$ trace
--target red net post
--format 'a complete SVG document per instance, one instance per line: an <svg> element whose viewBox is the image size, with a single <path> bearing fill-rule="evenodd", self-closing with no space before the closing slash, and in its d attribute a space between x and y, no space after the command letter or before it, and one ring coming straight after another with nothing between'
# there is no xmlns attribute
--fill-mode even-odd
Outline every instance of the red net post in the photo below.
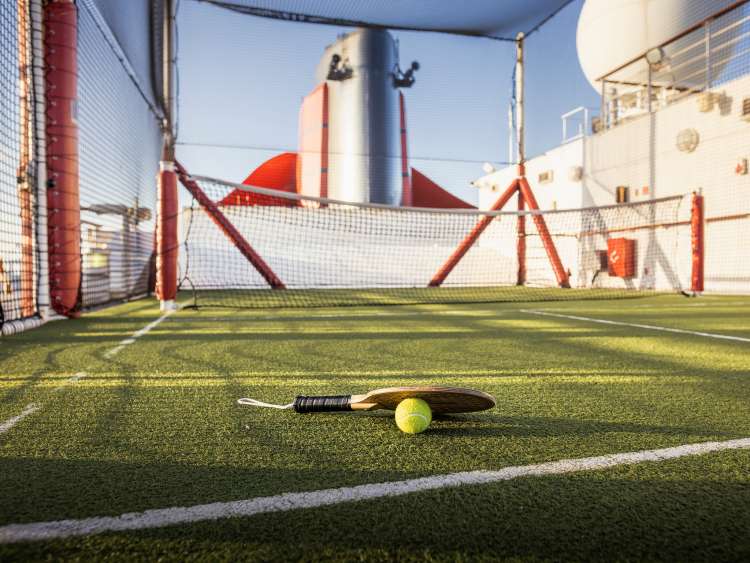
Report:
<svg viewBox="0 0 750 563"><path fill-rule="evenodd" d="M158 213L156 229L156 294L161 303L161 310L174 310L177 291L178 261L179 242L178 237L178 207L177 178L174 163L166 161L161 161L158 179Z"/></svg>
<svg viewBox="0 0 750 563"><path fill-rule="evenodd" d="M697 293L704 290L704 201L704 196L694 192L692 197L691 216L691 290Z"/></svg>
<svg viewBox="0 0 750 563"><path fill-rule="evenodd" d="M44 51L46 72L45 76L47 159L47 189L50 295L52 308L60 314L72 317L79 315L81 282L81 236L79 187L78 130L76 122L77 82L77 8L72 0L52 0L44 6Z"/></svg>
<svg viewBox="0 0 750 563"><path fill-rule="evenodd" d="M433 277L428 285L431 287L440 287L450 273L476 242L479 237L482 233L490 224L495 217L484 215L476 224L472 230L460 244L453 253ZM497 211L501 210L512 196L518 190L519 184L518 180L514 180L506 190L498 199L489 211Z"/></svg>

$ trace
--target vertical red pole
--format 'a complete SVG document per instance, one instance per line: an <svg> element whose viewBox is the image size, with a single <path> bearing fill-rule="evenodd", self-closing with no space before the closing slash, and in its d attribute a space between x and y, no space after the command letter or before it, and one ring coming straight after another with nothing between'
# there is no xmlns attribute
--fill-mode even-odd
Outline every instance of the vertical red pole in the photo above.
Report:
<svg viewBox="0 0 750 563"><path fill-rule="evenodd" d="M548 257L550 261L559 286L563 288L570 288L568 273L564 269L556 248L550 234L543 216L535 213L532 217ZM519 180L519 187L525 201L531 210L538 211L539 207L524 175Z"/></svg>
<svg viewBox="0 0 750 563"><path fill-rule="evenodd" d="M691 290L696 293L704 291L704 261L705 257L704 236L704 197L694 192L692 197L691 214L691 247L692 261L691 282Z"/></svg>
<svg viewBox="0 0 750 563"><path fill-rule="evenodd" d="M158 213L156 229L156 294L161 303L161 310L174 310L177 291L178 259L178 204L177 179L174 162L161 161L158 179Z"/></svg>
<svg viewBox="0 0 750 563"><path fill-rule="evenodd" d="M21 226L20 250L21 254L20 305L22 317L31 317L34 313L34 287L33 218L30 175L32 130L31 107L31 77L29 71L29 35L28 4L26 0L18 0L17 9L17 25L19 80L19 92L20 150L17 179Z"/></svg>
<svg viewBox="0 0 750 563"><path fill-rule="evenodd" d="M400 116L400 130L401 152L402 197L401 205L405 207L409 207L413 205L413 201L411 181L409 173L408 156L407 133L405 109L405 99L402 92L399 92Z"/></svg>
<svg viewBox="0 0 750 563"><path fill-rule="evenodd" d="M77 83L77 8L72 0L52 0L44 6L44 48L46 72L45 76L47 160L48 249L51 305L56 312L70 317L79 316L80 307L81 269L81 243L78 156L78 131L76 121Z"/></svg>
<svg viewBox="0 0 750 563"><path fill-rule="evenodd" d="M519 214L517 218L517 258L518 264L517 285L524 285L526 281L526 219L525 215ZM523 213L525 209L525 202L522 191L519 189L517 196L518 200L518 204L517 208L519 213Z"/></svg>

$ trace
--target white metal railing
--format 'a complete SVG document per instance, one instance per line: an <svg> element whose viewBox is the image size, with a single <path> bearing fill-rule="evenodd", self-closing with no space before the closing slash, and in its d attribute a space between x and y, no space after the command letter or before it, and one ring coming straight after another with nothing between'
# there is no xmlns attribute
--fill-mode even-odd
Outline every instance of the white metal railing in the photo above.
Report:
<svg viewBox="0 0 750 563"><path fill-rule="evenodd" d="M672 39L651 49L646 53L601 78L601 101L599 128L605 130L632 119L659 110L688 96L708 91L725 82L750 74L750 3L745 2L706 19ZM568 126L565 120L578 109L563 116L563 142L577 137L568 137Z"/></svg>
<svg viewBox="0 0 750 563"><path fill-rule="evenodd" d="M563 144L580 138L590 134L591 113L592 108L580 106L561 115L562 127L562 142Z"/></svg>

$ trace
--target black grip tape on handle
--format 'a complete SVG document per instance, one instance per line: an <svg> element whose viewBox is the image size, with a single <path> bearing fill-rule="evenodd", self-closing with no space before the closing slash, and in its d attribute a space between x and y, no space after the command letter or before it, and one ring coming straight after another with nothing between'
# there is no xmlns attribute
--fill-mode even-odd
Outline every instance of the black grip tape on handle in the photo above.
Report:
<svg viewBox="0 0 750 563"><path fill-rule="evenodd" d="M293 409L298 413L332 412L343 411L348 411L352 410L351 403L351 395L342 395L338 396L297 396L294 401L293 405Z"/></svg>

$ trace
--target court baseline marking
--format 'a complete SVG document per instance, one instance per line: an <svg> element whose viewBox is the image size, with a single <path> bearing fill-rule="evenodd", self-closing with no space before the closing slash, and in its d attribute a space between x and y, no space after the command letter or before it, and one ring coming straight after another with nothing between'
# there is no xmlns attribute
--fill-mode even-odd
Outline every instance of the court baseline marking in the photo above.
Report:
<svg viewBox="0 0 750 563"><path fill-rule="evenodd" d="M0 543L13 543L59 539L109 532L119 532L240 517L335 505L342 503L361 501L453 487L493 483L531 476L555 475L603 469L646 462L655 462L728 450L750 449L750 437L731 440L688 444L671 447L549 462L523 466L514 466L492 471L483 470L431 476L407 480L284 494L243 500L149 510L121 515L18 524L0 526Z"/></svg>
<svg viewBox="0 0 750 563"><path fill-rule="evenodd" d="M161 316L144 327L136 331L130 336L122 340L118 345L104 353L104 358L109 359L114 356L127 346L134 343L139 338L146 334L156 327L174 313L177 309L164 312Z"/></svg>
<svg viewBox="0 0 750 563"><path fill-rule="evenodd" d="M38 411L41 407L34 403L30 403L24 408L22 412L17 415L10 418L0 424L0 435L10 430L25 418Z"/></svg>
<svg viewBox="0 0 750 563"><path fill-rule="evenodd" d="M170 310L161 315L161 316L144 327L136 331L129 337L121 341L115 348L111 349L104 354L104 357L109 359L120 351L126 346L134 343L137 339L146 334L170 316L176 310ZM30 403L25 407L21 413L5 421L0 423L0 434L7 432L27 417L41 409L41 405ZM59 391L68 384L75 383L88 375L84 372L79 372L65 382L55 388L54 391Z"/></svg>
<svg viewBox="0 0 750 563"><path fill-rule="evenodd" d="M658 331L676 333L718 339L745 342L750 343L750 338L697 331L643 324L626 322L573 315L569 315L537 310L520 309L519 312L541 316L545 316L603 324L622 326Z"/></svg>
<svg viewBox="0 0 750 563"><path fill-rule="evenodd" d="M41 405L34 403L30 403L25 407L21 413L1 423L0 424L0 434L2 434L9 431L25 418L33 414L41 409ZM57 392L64 388L67 384L74 384L87 375L85 372L78 372L73 376L54 388L53 391Z"/></svg>

